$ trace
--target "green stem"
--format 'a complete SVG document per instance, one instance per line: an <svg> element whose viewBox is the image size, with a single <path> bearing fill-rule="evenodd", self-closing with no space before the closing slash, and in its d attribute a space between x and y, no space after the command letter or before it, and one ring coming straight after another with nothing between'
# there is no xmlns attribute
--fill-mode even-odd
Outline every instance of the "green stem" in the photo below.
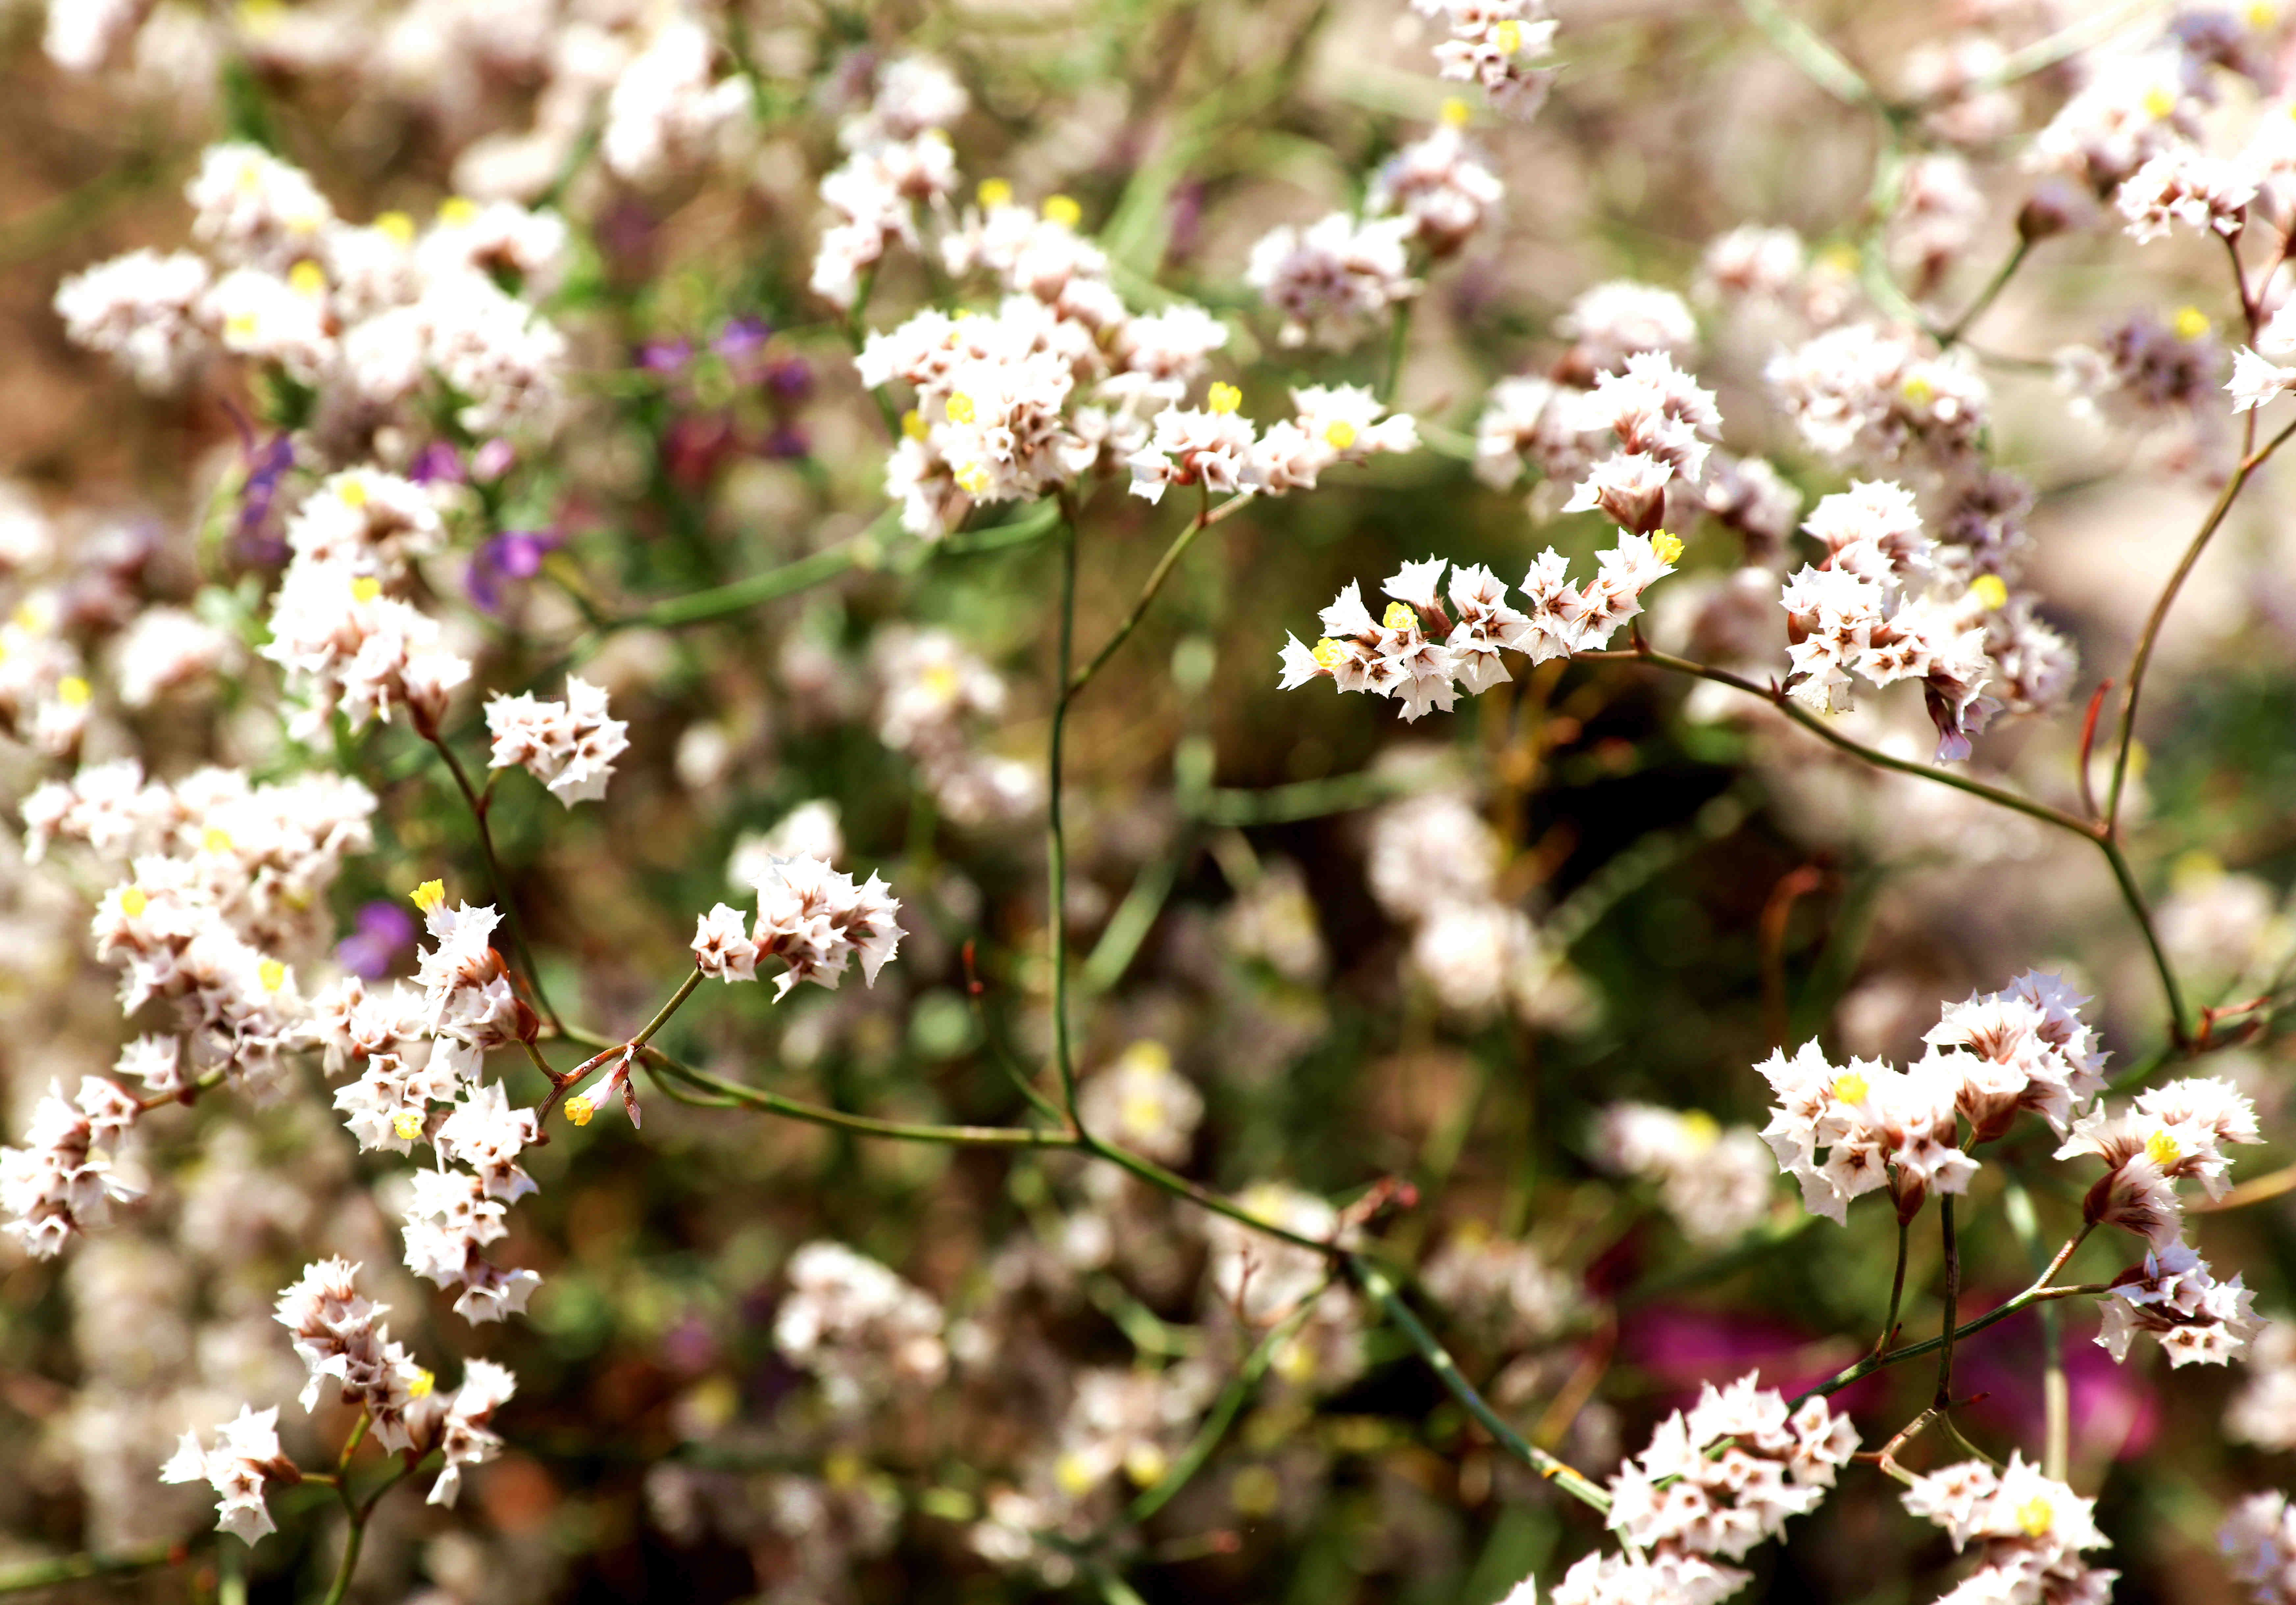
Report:
<svg viewBox="0 0 2296 1605"><path fill-rule="evenodd" d="M114 1554L78 1554L30 1561L0 1571L0 1595L45 1589L73 1582L101 1577L126 1576L169 1565L177 1560L178 1546L173 1543L158 1543Z"/></svg>
<svg viewBox="0 0 2296 1605"><path fill-rule="evenodd" d="M1885 1354L1869 1354L1826 1381L1804 1391L1790 1402L1790 1408L1796 1407L1812 1397L1829 1396L1878 1370L1944 1349L1948 1339L1943 1335L1896 1348ZM1951 1335L1956 1343L2006 1319L2036 1304L2065 1297L2091 1296L2105 1292L2111 1284L2098 1283L2052 1288L2037 1283L1999 1306L1954 1329Z"/></svg>
<svg viewBox="0 0 2296 1605"><path fill-rule="evenodd" d="M1076 689L1071 680L1077 570L1077 510L1065 490L1061 493L1061 572L1055 686L1058 689L1051 719L1047 767L1048 930L1053 975L1052 1000L1054 1060L1066 1115L1081 1138L1084 1130L1078 1110L1076 1076L1070 1038L1066 909L1066 855L1062 807L1062 771L1066 716Z"/></svg>
<svg viewBox="0 0 2296 1605"><path fill-rule="evenodd" d="M1878 107L1881 100L1865 78L1834 49L1803 23L1788 13L1773 0L1740 0L1741 9L1790 61L1818 86L1849 106Z"/></svg>
<svg viewBox="0 0 2296 1605"><path fill-rule="evenodd" d="M2016 244L2007 258L1976 297L1954 321L1937 335L1940 349L1949 350L1959 342L1969 327L1988 309L2024 263L2033 246L2033 241L2021 235Z"/></svg>
<svg viewBox="0 0 2296 1605"><path fill-rule="evenodd" d="M1094 656L1071 677L1066 677L1068 694L1071 698L1085 687L1137 627L1181 557L1204 529L1226 518L1251 500L1250 492L1243 492L1214 508L1203 507L1167 547L1123 621Z"/></svg>
<svg viewBox="0 0 2296 1605"><path fill-rule="evenodd" d="M1960 1287L1960 1263L1954 1195L1948 1193L1939 1195L1939 1213L1945 1280L1944 1284L1939 1367L1933 1403L1941 1415L1950 1412L1954 1346Z"/></svg>
<svg viewBox="0 0 2296 1605"><path fill-rule="evenodd" d="M792 1099L770 1091L742 1085L682 1064L655 1049L644 1049L644 1062L659 1075L667 1075L739 1105L800 1122L885 1139L967 1147L1073 1149L1082 1146L1072 1133L1021 1128L956 1125L887 1121ZM574 1041L594 1040L608 1049L618 1044L574 1033Z"/></svg>
<svg viewBox="0 0 2296 1605"><path fill-rule="evenodd" d="M698 966L685 978L679 987L637 1034L628 1040L627 1048L632 1050L642 1049L691 995L705 976Z"/></svg>
<svg viewBox="0 0 2296 1605"><path fill-rule="evenodd" d="M1200 1472L1267 1371L1282 1343L1292 1337L1312 1312L1322 1289L1301 1302L1300 1305L1267 1334L1249 1355L1183 1453L1160 1479L1136 1498L1128 1510L1128 1520L1144 1523L1166 1504Z"/></svg>
<svg viewBox="0 0 2296 1605"><path fill-rule="evenodd" d="M1406 299L1394 304L1391 313L1390 339L1382 382L1378 391L1378 399L1383 404L1390 404L1398 388L1407 346L1409 332L1415 299Z"/></svg>
<svg viewBox="0 0 2296 1605"><path fill-rule="evenodd" d="M1400 1329L1456 1399L1512 1454L1593 1509L1607 1513L1611 1502L1607 1493L1562 1461L1529 1443L1498 1414L1467 1381L1454 1359L1409 1307L1388 1276L1357 1255L1349 1255L1344 1261L1349 1273L1382 1308L1388 1319Z"/></svg>
<svg viewBox="0 0 2296 1605"><path fill-rule="evenodd" d="M875 548L865 534L751 577L657 603L620 623L655 628L675 628L725 617L816 585L858 566L864 551L873 555Z"/></svg>
<svg viewBox="0 0 2296 1605"><path fill-rule="evenodd" d="M2070 1398L2061 1315L2053 1301L2040 1306L2043 1348L2043 1394L2045 1425L2042 1468L2044 1475L2062 1483L2067 1478L2070 1444ZM2005 1180L2005 1213L2013 1232L2018 1236L2036 1272L2045 1279L2054 1272L2044 1262L2037 1214L2030 1189L2013 1173Z"/></svg>
<svg viewBox="0 0 2296 1605"><path fill-rule="evenodd" d="M451 746L439 736L434 733L426 738L443 758L472 814L495 898L506 919L514 947L532 992L554 1027L562 1030L562 1022L545 992L506 878L502 870L491 836L488 811Z"/></svg>
<svg viewBox="0 0 2296 1605"><path fill-rule="evenodd" d="M1874 1352L1877 1354L1887 1353L1897 1332L1907 1263L1910 1222L1901 1221L1898 1224L1895 1269L1886 1318Z"/></svg>

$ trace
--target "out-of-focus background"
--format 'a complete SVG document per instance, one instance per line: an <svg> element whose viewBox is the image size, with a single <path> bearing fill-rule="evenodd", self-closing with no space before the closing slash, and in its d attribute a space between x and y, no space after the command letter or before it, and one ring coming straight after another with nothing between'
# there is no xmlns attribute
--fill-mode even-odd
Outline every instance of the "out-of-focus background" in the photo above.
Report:
<svg viewBox="0 0 2296 1605"><path fill-rule="evenodd" d="M1405 1264L1469 1376L1540 1444L1599 1478L1707 1380L1812 1381L1872 1343L1891 1275L1887 1206L1805 1215L1754 1139L1770 1091L1752 1066L1817 1037L1836 1056L1907 1060L1943 1003L2060 970L2084 993L2118 1067L2161 1040L2159 984L2104 865L2091 848L1924 779L1875 773L1788 725L1758 701L1614 663L1521 668L1512 684L1409 726L1374 698L1276 689L1277 653L1347 583L1436 553L1508 578L1550 544L1585 572L1611 527L1560 512L1565 483L1478 473L1475 438L1495 383L1568 368L1579 298L1615 279L1670 291L1697 320L1678 358L1718 393L1728 450L1768 458L1804 505L1877 471L1828 462L1779 407L1765 364L1845 319L1866 319L1874 253L1932 316L1948 320L1984 288L2044 178L2023 154L2079 83L2076 60L1915 119L1906 132L1942 200L1871 216L1880 124L1811 81L1739 7L1561 3L1551 97L1533 120L1464 109L1505 188L1456 255L1427 264L1392 394L1426 446L1226 518L1196 544L1070 722L1070 906L1079 1058L1109 1129L1206 1185L1308 1222L1385 1176L1417 1188L1374 1233ZM428 223L451 198L510 196L570 225L563 281L538 301L569 341L564 408L548 435L504 438L512 462L422 571L425 605L480 667L478 684L554 694L570 650L604 687L631 746L603 801L569 809L514 774L489 811L546 984L570 1019L634 1030L688 964L689 925L764 853L832 842L841 867L882 872L908 935L874 988L709 987L663 1030L665 1047L719 1074L840 1109L907 1120L1018 1123L1028 1116L1004 1065L1042 1065L1049 1041L1043 802L1057 605L1050 547L955 537L935 547L882 521L884 421L858 380L838 309L808 288L837 144L883 62L928 55L965 87L947 133L969 196L985 178L1073 200L1137 306L1184 297L1231 326L1213 371L1278 416L1289 386L1381 382L1384 327L1349 349L1287 348L1244 274L1256 239L1357 204L1381 161L1441 123L1440 26L1398 2L701 5L714 74L751 83L751 107L653 167L616 173L598 156L614 95L671 12L640 0L55 1L0 9L0 518L38 526L42 570L11 570L12 605L62 597L82 624L101 694L82 758L133 755L159 778L210 762L283 777L308 760L282 741L276 672L245 651L138 708L115 704L123 625L153 603L182 605L250 643L283 557L275 394L223 361L165 394L72 343L52 303L66 276L136 248L184 245L204 147L252 139L308 174L341 218ZM348 1423L293 1404L304 1379L270 1304L309 1259L357 1259L425 1364L488 1357L516 1373L498 1461L472 1472L458 1508L382 1507L351 1598L522 1605L551 1600L1494 1601L1520 1578L1560 1576L1596 1522L1494 1448L1392 1329L1341 1294L1244 1384L1260 1318L1314 1289L1313 1266L1065 1156L882 1143L648 1095L643 1128L557 1125L509 1217L504 1262L544 1280L524 1319L472 1329L399 1266L407 1161L360 1151L337 1123L315 1061L267 1103L225 1096L161 1111L130 1163L146 1192L109 1230L36 1262L0 1247L0 1576L16 1560L178 1543L178 1562L57 1588L56 1599L316 1599L333 1573L337 1508L324 1488L274 1491L279 1535L216 1539L202 1487L162 1486L156 1471L184 1428L281 1403L283 1436L307 1466ZM2189 233L2139 246L2108 204L2036 249L1972 332L1994 463L2030 488L2021 584L2079 666L2061 704L1980 737L1972 770L2070 807L2088 694L2120 673L2148 612L2239 450L2220 387L2240 309L2219 249ZM2252 489L2194 572L2159 643L2130 801L2130 836L2170 957L2199 1005L2267 988L2296 948L2296 536L2283 479ZM2214 1602L2238 1591L2212 1534L2238 1496L2284 1484L2296 1443L2281 1368L2112 1364L2068 1304L2072 1482L2100 1506L2117 1599ZM49 1083L110 1069L127 1027L86 937L111 874L0 851L0 1033L12 1141ZM407 891L490 901L460 799L403 725L371 732L329 758L375 792L374 844L329 890L332 970L412 973ZM1751 1563L1746 1598L1888 1602L1936 1598L1956 1576L1950 1546L1867 1467ZM2082 18L2079 4L1821 3L1796 14L1892 95L1923 93ZM1784 625L1767 597L1733 605L1745 566L1784 562L1721 520L1652 588L1651 638L1759 679L1784 672ZM931 1363L792 1353L800 1247L826 1239L881 1261L922 1293ZM1965 1313L2011 1293L2031 1267L2000 1185L2029 1185L2053 1244L2091 1176L2037 1140L1988 1158L1964 1244ZM1095 644L1128 611L1194 494L1142 500L1119 475L1082 519L1078 640ZM1971 1437L2004 1459L2040 1428L2041 1328L2024 1315L1970 1340L1961 1362ZM2191 307L2196 381L2078 406L2057 355ZM2285 1200L2196 1218L2259 1311L2296 1315L2296 1241ZM2288 29L2244 12L2211 117L2284 116ZM1748 224L1792 229L1802 243L1767 298L1716 288L1708 248ZM2214 1053L2195 1072L2226 1076L2282 1130L2290 1054L2274 1032ZM868 328L968 293L896 251L869 287ZM789 593L687 622L654 605L840 552ZM1870 1445L1925 1402L1932 1378L1911 1364L1842 1395ZM1859 737L1926 760L1931 734L1910 687L1863 696ZM1218 1408L1234 1412L1208 1460L1174 1498L1129 1517ZM0 747L0 790L18 800L71 764L21 742ZM1910 1264L1909 1330L1934 1326L1935 1240ZM1629 1141L1621 1105L1684 1112ZM925 696L931 729L897 734L902 696ZM2131 34L2161 35L2170 8L2126 8ZM2243 1176L2275 1170L2282 1145L2242 1154ZM448 733L483 750L473 698Z"/></svg>

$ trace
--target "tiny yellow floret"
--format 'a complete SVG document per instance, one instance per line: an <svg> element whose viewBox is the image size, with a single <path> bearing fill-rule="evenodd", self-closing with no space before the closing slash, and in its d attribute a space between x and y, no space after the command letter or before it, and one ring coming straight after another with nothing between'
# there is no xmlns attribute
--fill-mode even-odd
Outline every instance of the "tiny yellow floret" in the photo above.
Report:
<svg viewBox="0 0 2296 1605"><path fill-rule="evenodd" d="M381 580L375 576L369 575L357 577L351 583L351 593L355 600L363 603L375 600L381 596L382 588Z"/></svg>
<svg viewBox="0 0 2296 1605"><path fill-rule="evenodd" d="M1451 127L1464 127L1470 119L1471 109L1465 100L1457 96L1448 96L1442 103L1439 115L1441 122Z"/></svg>
<svg viewBox="0 0 2296 1605"><path fill-rule="evenodd" d="M2019 1527L2028 1537L2039 1538L2049 1533L2054 1525L2054 1512L2053 1504L2046 1496L2036 1494L2019 1508L2016 1518Z"/></svg>
<svg viewBox="0 0 2296 1605"><path fill-rule="evenodd" d="M266 958L258 966L258 975L264 991L276 992L283 987L286 977L286 967L279 960Z"/></svg>
<svg viewBox="0 0 2296 1605"><path fill-rule="evenodd" d="M1169 1469L1168 1458L1162 1450L1152 1443L1143 1442L1133 1444L1126 1453L1123 1470L1135 1486L1144 1488L1159 1483Z"/></svg>
<svg viewBox="0 0 2296 1605"><path fill-rule="evenodd" d="M1207 394L1207 407L1210 412L1219 415L1234 414L1239 409L1242 394L1237 386L1223 382L1216 382L1209 387Z"/></svg>
<svg viewBox="0 0 2296 1605"><path fill-rule="evenodd" d="M1054 194L1045 199L1039 210L1046 220L1065 228L1074 229L1081 223L1083 208L1073 199L1064 194Z"/></svg>
<svg viewBox="0 0 2296 1605"><path fill-rule="evenodd" d="M413 1140L421 1135L424 1123L422 1115L411 1110L398 1112L392 1119L392 1129L398 1138L405 1140Z"/></svg>
<svg viewBox="0 0 2296 1605"><path fill-rule="evenodd" d="M431 1394L435 1387L435 1374L427 1369L418 1367L414 1376L407 1382L409 1396L414 1399L421 1399ZM410 1118L402 1115L401 1119Z"/></svg>
<svg viewBox="0 0 2296 1605"><path fill-rule="evenodd" d="M1981 574L1972 581L1969 590L1969 597L1988 611L1995 611L2005 605L2008 599L2008 590L2005 583L1998 574Z"/></svg>
<svg viewBox="0 0 2296 1605"><path fill-rule="evenodd" d="M416 232L413 218L404 211L393 210L379 214L373 220L373 227L400 244L411 243Z"/></svg>
<svg viewBox="0 0 2296 1605"><path fill-rule="evenodd" d="M431 879L421 883L410 894L410 899L420 911L426 913L444 903L445 894L442 879Z"/></svg>
<svg viewBox="0 0 2296 1605"><path fill-rule="evenodd" d="M450 196L440 203L437 214L439 221L448 226L465 226L476 219L480 211L478 204L468 197Z"/></svg>
<svg viewBox="0 0 2296 1605"><path fill-rule="evenodd" d="M1679 1130L1686 1143L1694 1150L1702 1151L1712 1147L1719 1139L1720 1126L1714 1117L1702 1110L1689 1110L1681 1118Z"/></svg>
<svg viewBox="0 0 2296 1605"><path fill-rule="evenodd" d="M1838 1101L1852 1104L1863 1102L1870 1093L1870 1086L1866 1078L1860 1073L1849 1071L1837 1077L1832 1086L1832 1094Z"/></svg>
<svg viewBox="0 0 2296 1605"><path fill-rule="evenodd" d="M121 893L119 901L121 912L129 918L140 918L147 909L149 901L148 895L140 886L130 885Z"/></svg>
<svg viewBox="0 0 2296 1605"><path fill-rule="evenodd" d="M920 410L913 408L906 411L902 416L902 433L909 440L921 441L926 439L929 432L929 427Z"/></svg>
<svg viewBox="0 0 2296 1605"><path fill-rule="evenodd" d="M964 392L953 392L947 399L945 408L947 416L951 421L961 424L972 423L976 416L976 406L972 397Z"/></svg>
<svg viewBox="0 0 2296 1605"><path fill-rule="evenodd" d="M1055 1471L1056 1479L1062 1490L1072 1499L1079 1499L1091 1491L1098 1480L1094 1468L1081 1454L1071 1452L1061 1456L1056 1463Z"/></svg>
<svg viewBox="0 0 2296 1605"><path fill-rule="evenodd" d="M369 498L368 488L363 479L353 477L345 480L337 490L337 497L345 506L355 509L365 507Z"/></svg>
<svg viewBox="0 0 2296 1605"><path fill-rule="evenodd" d="M2245 17L2250 28L2260 30L2273 26L2277 21L2278 7L2268 0L2256 0L2246 8Z"/></svg>
<svg viewBox="0 0 2296 1605"><path fill-rule="evenodd" d="M1491 30L1491 39L1494 46L1504 54L1512 55L1522 49L1522 31L1519 22L1509 20L1500 21Z"/></svg>
<svg viewBox="0 0 2296 1605"><path fill-rule="evenodd" d="M1684 543L1677 536L1661 529L1654 534L1652 539L1652 553L1659 562L1670 566L1678 562L1684 552Z"/></svg>
<svg viewBox="0 0 2296 1605"><path fill-rule="evenodd" d="M1311 654L1317 664L1327 671L1333 669L1342 657L1343 649L1340 642L1327 636L1318 640Z"/></svg>
<svg viewBox="0 0 2296 1605"><path fill-rule="evenodd" d="M2147 1140L2144 1146L2145 1156L2157 1166L2164 1170L2177 1163L2181 1156L2181 1148L2175 1136L2169 1130L2156 1130Z"/></svg>
<svg viewBox="0 0 2296 1605"><path fill-rule="evenodd" d="M239 341L251 340L257 333L258 326L258 317L252 313L242 311L231 314L226 318L225 328L227 338Z"/></svg>
<svg viewBox="0 0 2296 1605"><path fill-rule="evenodd" d="M291 289L305 297L315 297L324 294L327 287L325 272L317 262L305 259L296 262L290 270L288 279Z"/></svg>
<svg viewBox="0 0 2296 1605"><path fill-rule="evenodd" d="M209 827L203 833L201 845L203 851L212 853L226 853L232 851L234 845L234 839L227 831L220 827Z"/></svg>
<svg viewBox="0 0 2296 1605"><path fill-rule="evenodd" d="M2186 305L2176 312L2172 325L2173 332L2179 340L2188 342L2198 341L2210 333L2211 323L2207 315L2195 306Z"/></svg>
<svg viewBox="0 0 2296 1605"><path fill-rule="evenodd" d="M67 706L76 708L86 706L92 697L92 687L88 680L78 675L66 675L59 680L56 689L57 697Z"/></svg>
<svg viewBox="0 0 2296 1605"><path fill-rule="evenodd" d="M981 181L977 189L977 198L982 208L995 208L1008 205L1013 202L1014 193L1011 182L1000 177L989 177Z"/></svg>
<svg viewBox="0 0 2296 1605"><path fill-rule="evenodd" d="M595 1112L595 1107L589 1099L579 1094L567 1098L564 1104L564 1111L569 1121L578 1127L584 1126L590 1123Z"/></svg>
<svg viewBox="0 0 2296 1605"><path fill-rule="evenodd" d="M1391 601L1386 608L1381 620L1384 628L1399 630L1417 629L1420 621L1414 611L1401 601Z"/></svg>
<svg viewBox="0 0 2296 1605"><path fill-rule="evenodd" d="M1357 441L1358 432L1352 424L1343 419L1332 422L1324 430L1324 440L1332 449L1342 452L1349 449Z"/></svg>
<svg viewBox="0 0 2296 1605"><path fill-rule="evenodd" d="M958 486L971 495L979 497L991 487L992 477L987 469L979 464L972 464L955 471L954 477Z"/></svg>
<svg viewBox="0 0 2296 1605"><path fill-rule="evenodd" d="M1924 376L1917 374L1906 378L1900 389L1905 399L1917 406L1925 406L1935 398L1935 386Z"/></svg>
<svg viewBox="0 0 2296 1605"><path fill-rule="evenodd" d="M2165 120L2173 114L2177 104L2177 96L2171 90L2162 86L2156 85L2146 92L2142 100L2143 110L2155 121Z"/></svg>

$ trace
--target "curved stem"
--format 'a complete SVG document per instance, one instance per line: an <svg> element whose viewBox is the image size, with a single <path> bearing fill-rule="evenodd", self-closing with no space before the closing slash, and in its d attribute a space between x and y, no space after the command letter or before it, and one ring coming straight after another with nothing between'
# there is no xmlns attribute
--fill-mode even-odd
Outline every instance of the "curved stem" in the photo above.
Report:
<svg viewBox="0 0 2296 1605"><path fill-rule="evenodd" d="M1349 1272L1419 1352L1448 1391L1509 1453L1595 1510L1608 1513L1611 1502L1608 1494L1564 1461L1531 1444L1503 1419L1466 1379L1456 1362L1403 1299L1391 1280L1380 1270L1357 1255L1349 1255L1344 1263Z"/></svg>
<svg viewBox="0 0 2296 1605"><path fill-rule="evenodd" d="M562 1030L562 1021L546 995L523 929L523 924L497 859L488 819L488 810L451 746L438 734L425 737L441 755L464 799L472 817L495 898L504 915L528 985L553 1026Z"/></svg>
<svg viewBox="0 0 2296 1605"><path fill-rule="evenodd" d="M1138 626L1176 564L1203 530L1234 514L1252 499L1250 491L1238 494L1216 508L1204 506L1168 545L1124 620L1107 641L1083 667L1066 680L1068 696L1072 697L1084 688Z"/></svg>
<svg viewBox="0 0 2296 1605"><path fill-rule="evenodd" d="M2025 262L2033 246L2033 241L2021 234L2017 243L2004 262L1974 299L1954 321L1938 333L1937 339L1941 349L1949 350L1960 342L1966 332L1992 305Z"/></svg>
<svg viewBox="0 0 2296 1605"><path fill-rule="evenodd" d="M1071 1133L1012 1127L991 1127L887 1121L791 1099L776 1093L730 1082L684 1064L650 1046L643 1050L644 1062L659 1075L667 1075L736 1104L789 1119L884 1139L970 1147L1058 1148L1074 1149L1081 1144ZM577 1041L595 1041L609 1048L619 1045L582 1033L569 1033Z"/></svg>

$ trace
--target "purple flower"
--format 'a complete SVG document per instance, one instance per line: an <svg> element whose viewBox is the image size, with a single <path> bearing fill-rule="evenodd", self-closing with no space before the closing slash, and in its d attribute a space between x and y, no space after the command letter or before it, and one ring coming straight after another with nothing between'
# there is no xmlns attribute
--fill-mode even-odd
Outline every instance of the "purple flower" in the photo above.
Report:
<svg viewBox="0 0 2296 1605"><path fill-rule="evenodd" d="M761 319L745 317L733 319L725 325L712 341L711 349L721 358L738 370L759 357L773 335L772 326Z"/></svg>
<svg viewBox="0 0 2296 1605"><path fill-rule="evenodd" d="M529 580L537 574L547 554L562 544L562 536L549 531L504 531L484 544L474 556L465 576L465 586L474 604L489 613L499 612L505 597L507 582Z"/></svg>
<svg viewBox="0 0 2296 1605"><path fill-rule="evenodd" d="M689 340L678 339L649 341L640 347L636 364L644 372L659 375L672 375L681 371L693 357L693 349Z"/></svg>
<svg viewBox="0 0 2296 1605"><path fill-rule="evenodd" d="M814 377L810 365L802 358L791 357L773 363L767 374L767 386L777 399L788 402L803 401L813 390Z"/></svg>
<svg viewBox="0 0 2296 1605"><path fill-rule="evenodd" d="M410 466L408 478L417 484L461 483L466 479L460 454L453 445L442 440L433 440L422 448Z"/></svg>
<svg viewBox="0 0 2296 1605"><path fill-rule="evenodd" d="M346 969L365 980L378 980L389 974L397 958L414 945L416 929L412 917L397 901L374 901L363 905L355 918L356 932L338 943L337 958Z"/></svg>
<svg viewBox="0 0 2296 1605"><path fill-rule="evenodd" d="M512 466L516 457L515 447L505 438L494 436L478 447L472 456L470 465L471 477L475 481L489 482L499 478Z"/></svg>
<svg viewBox="0 0 2296 1605"><path fill-rule="evenodd" d="M272 565L284 561L288 552L284 542L269 528L282 481L296 464L295 449L289 435L283 431L259 445L250 424L233 408L232 417L240 435L245 473L235 526L235 547L242 562Z"/></svg>
<svg viewBox="0 0 2296 1605"><path fill-rule="evenodd" d="M759 454L768 458L792 459L806 457L810 451L809 438L803 430L795 424L784 424L772 430L759 443Z"/></svg>

